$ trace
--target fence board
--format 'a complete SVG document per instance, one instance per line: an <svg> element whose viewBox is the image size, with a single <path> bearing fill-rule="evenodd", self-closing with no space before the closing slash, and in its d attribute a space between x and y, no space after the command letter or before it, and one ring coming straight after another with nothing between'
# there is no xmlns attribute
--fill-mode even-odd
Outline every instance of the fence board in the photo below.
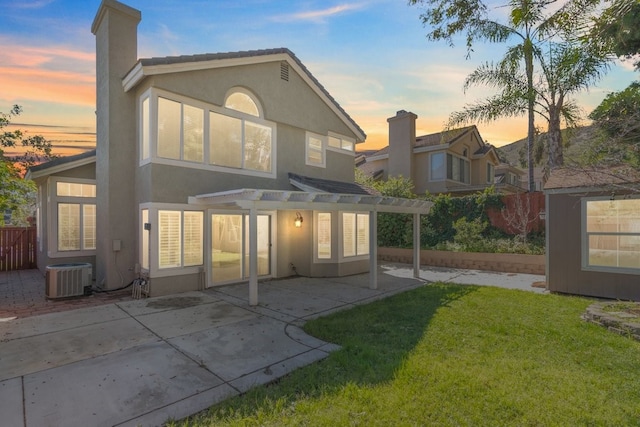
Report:
<svg viewBox="0 0 640 427"><path fill-rule="evenodd" d="M0 230L0 271L7 271L36 268L36 227L2 227Z"/></svg>

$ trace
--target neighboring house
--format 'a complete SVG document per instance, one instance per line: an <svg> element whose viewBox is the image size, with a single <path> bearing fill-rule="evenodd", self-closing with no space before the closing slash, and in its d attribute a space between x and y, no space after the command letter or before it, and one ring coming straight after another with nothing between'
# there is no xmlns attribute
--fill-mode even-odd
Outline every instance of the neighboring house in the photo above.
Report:
<svg viewBox="0 0 640 427"><path fill-rule="evenodd" d="M97 151L58 160L32 168L29 175L38 184L39 269L53 263L92 262L97 287L114 290L141 276L148 278L153 296L248 280L252 305L257 303L257 277L336 276L371 271L371 287L376 282L376 211L420 214L428 212L428 203L379 197L354 183L355 145L364 141L366 135L292 52L285 48L228 53L142 59L137 58L137 28L142 13L114 0L103 0L91 28L96 37L97 105Z"/></svg>
<svg viewBox="0 0 640 427"><path fill-rule="evenodd" d="M586 170L557 169L552 171L545 186L546 208L546 248L547 286L550 291L562 293L627 300L640 300L640 199L637 195L640 188L640 174L631 167L614 169Z"/></svg>
<svg viewBox="0 0 640 427"><path fill-rule="evenodd" d="M500 163L495 169L495 173L494 184L497 190L502 193L513 193L524 192L527 190L523 185L522 180L525 172L519 168L507 163Z"/></svg>
<svg viewBox="0 0 640 427"><path fill-rule="evenodd" d="M474 126L421 136L416 136L416 122L417 116L413 113L402 110L388 120L389 126L389 146L365 156L366 162L359 161L359 168L366 174L377 179L385 180L389 178L402 176L411 179L414 185L414 192L420 196L428 192L432 194L449 193L462 195L484 190L494 184L495 172L500 160L494 147L484 142L475 125Z"/></svg>

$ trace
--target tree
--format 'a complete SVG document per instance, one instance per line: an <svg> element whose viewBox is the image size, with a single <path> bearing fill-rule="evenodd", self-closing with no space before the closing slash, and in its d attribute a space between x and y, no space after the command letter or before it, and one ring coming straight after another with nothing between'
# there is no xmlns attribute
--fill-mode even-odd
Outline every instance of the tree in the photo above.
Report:
<svg viewBox="0 0 640 427"><path fill-rule="evenodd" d="M594 131L591 135L592 142L585 152L585 162L591 164L599 163L616 165L623 163L630 163L636 166L640 166L640 82L633 82L625 90L608 94L602 102L590 113L589 118L594 121Z"/></svg>
<svg viewBox="0 0 640 427"><path fill-rule="evenodd" d="M600 0L576 0L564 2L557 10L551 11L551 6L559 2L555 0L510 0L507 5L509 13L506 23L501 23L488 18L488 7L480 0L410 0L410 4L426 4L429 8L421 15L422 23L433 28L426 38L433 40L446 40L453 46L453 36L459 33L466 33L466 40L468 56L472 51L473 44L476 40L492 42L504 42L514 38L518 40L518 44L508 49L507 53L501 62L505 67L503 71L514 70L523 64L526 86L517 89L526 101L526 112L528 120L527 137L529 189L534 192L535 186L533 175L533 151L535 131L535 110L536 94L534 88L534 60L542 55L539 46L562 32L569 33L580 25L582 15Z"/></svg>
<svg viewBox="0 0 640 427"><path fill-rule="evenodd" d="M12 223L26 226L27 218L32 214L35 201L36 188L34 181L27 181L22 178L28 167L36 163L52 158L51 151L51 143L41 136L26 136L26 133L19 130L11 131L4 130L10 125L12 118L20 114L23 110L15 104L9 113L0 113L0 152L0 223L4 224L4 213L8 211L12 212ZM2 148L12 147L22 146L26 150L25 154L12 158L6 157Z"/></svg>
<svg viewBox="0 0 640 427"><path fill-rule="evenodd" d="M544 53L538 56L536 63L540 65L540 72L533 75L537 84L533 87L535 97L534 112L547 122L546 143L549 169L564 165L562 123L571 128L579 124L580 108L569 96L587 88L601 77L608 64L607 58L602 58L576 44L565 42L563 43L549 43ZM486 85L496 89L500 92L484 101L467 106L463 110L451 114L448 127L478 120L488 122L500 117L509 117L521 115L528 112L528 78L518 62L508 56L497 64L486 63L475 70L465 81L465 90L474 85ZM533 164L538 163L541 156L539 138L535 138L531 151Z"/></svg>
<svg viewBox="0 0 640 427"><path fill-rule="evenodd" d="M613 0L608 8L597 18L588 38L590 42L599 46L603 51L614 54L620 57L632 58L636 54L640 52L640 3L636 0ZM636 69L640 70L640 60L636 60L634 64Z"/></svg>
<svg viewBox="0 0 640 427"><path fill-rule="evenodd" d="M32 166L39 163L50 160L55 157L52 153L52 146L50 142L40 135L29 136L26 132L19 130L9 131L4 129L11 124L11 119L18 116L22 113L22 108L18 105L14 105L11 110L7 113L0 112L0 154L2 154L2 148L10 148L21 147L25 150L24 154L12 157L11 161L19 166L19 172L23 174Z"/></svg>

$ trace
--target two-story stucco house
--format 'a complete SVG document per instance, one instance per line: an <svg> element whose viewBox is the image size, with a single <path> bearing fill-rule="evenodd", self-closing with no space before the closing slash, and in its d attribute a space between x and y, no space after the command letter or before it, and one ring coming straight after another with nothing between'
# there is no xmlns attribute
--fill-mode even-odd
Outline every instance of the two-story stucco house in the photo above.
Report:
<svg viewBox="0 0 640 427"><path fill-rule="evenodd" d="M315 276L337 276L372 271L372 287L375 281L376 211L423 213L428 205L374 196L353 182L355 145L364 141L366 135L293 53L285 48L228 53L141 59L137 55L137 28L142 12L114 0L103 0L91 28L96 38L97 104L97 149L93 152L58 160L32 168L30 175L39 188L38 220L39 228L38 267L43 270L49 264L80 261L93 263L96 286L107 290L119 288L141 275L149 279L151 296L166 294L241 281L250 282L250 301L257 304L257 281L258 277Z"/></svg>
<svg viewBox="0 0 640 427"><path fill-rule="evenodd" d="M389 126L389 145L375 152L366 154L365 161L359 159L358 166L364 173L377 179L402 176L411 179L414 185L414 192L419 195L429 194L449 193L462 195L480 191L495 184L500 191L509 193L523 190L516 185L501 182L495 183L496 169L500 164L500 159L494 147L484 142L478 131L477 126L473 126L420 136L416 136L416 120L418 115L402 110L388 120Z"/></svg>

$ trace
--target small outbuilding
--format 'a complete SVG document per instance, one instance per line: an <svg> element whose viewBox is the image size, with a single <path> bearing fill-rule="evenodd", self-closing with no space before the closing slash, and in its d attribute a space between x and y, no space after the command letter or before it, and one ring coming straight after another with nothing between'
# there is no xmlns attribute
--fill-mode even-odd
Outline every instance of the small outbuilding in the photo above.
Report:
<svg viewBox="0 0 640 427"><path fill-rule="evenodd" d="M545 186L546 208L546 262L547 288L553 292L626 300L640 301L640 172L628 166L603 169L575 169L563 168L552 171Z"/></svg>

